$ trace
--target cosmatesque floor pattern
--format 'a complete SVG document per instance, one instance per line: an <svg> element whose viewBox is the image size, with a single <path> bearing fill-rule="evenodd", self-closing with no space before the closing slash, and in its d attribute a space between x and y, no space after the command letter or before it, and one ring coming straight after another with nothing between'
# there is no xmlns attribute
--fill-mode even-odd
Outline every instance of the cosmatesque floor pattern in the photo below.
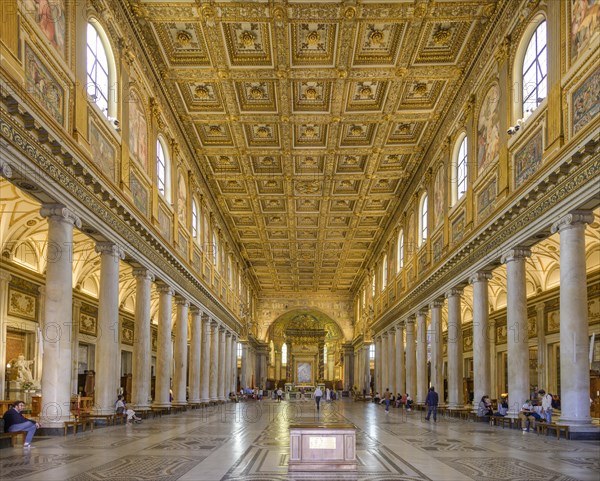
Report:
<svg viewBox="0 0 600 481"><path fill-rule="evenodd" d="M600 441L570 441L477 423L439 417L437 423L425 421L421 412L403 412L394 408L387 416L381 406L344 400L322 405L318 415L312 402L248 402L218 406L147 420L141 424L107 427L64 437L34 439L34 449L8 448L0 450L0 476L1 480L54 481L272 481L297 480L403 481L441 480L448 481L536 481L598 481L600 471ZM288 424L313 420L352 422L357 426L357 453L358 469L356 473L288 473L289 439Z"/></svg>

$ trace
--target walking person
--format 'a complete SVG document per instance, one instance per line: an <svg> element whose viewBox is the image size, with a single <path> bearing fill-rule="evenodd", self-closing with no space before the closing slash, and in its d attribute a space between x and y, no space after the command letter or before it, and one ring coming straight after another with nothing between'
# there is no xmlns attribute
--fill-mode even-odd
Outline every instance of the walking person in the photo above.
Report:
<svg viewBox="0 0 600 481"><path fill-rule="evenodd" d="M388 387L386 390L384 394L385 410L385 412L386 416L389 412L389 408L391 400L391 394Z"/></svg>
<svg viewBox="0 0 600 481"><path fill-rule="evenodd" d="M282 397L283 393L281 389L282 388L278 388L276 393L277 395L277 401L279 404L282 400Z"/></svg>
<svg viewBox="0 0 600 481"><path fill-rule="evenodd" d="M321 387L317 387L314 393L317 410L318 412L320 408L320 401L322 397L323 394L321 389L319 388Z"/></svg>
<svg viewBox="0 0 600 481"><path fill-rule="evenodd" d="M433 416L434 422L437 422L437 409L439 401L439 397L433 386L429 388L429 391L426 397L425 403L428 408L427 414L425 420L428 422L433 412Z"/></svg>
<svg viewBox="0 0 600 481"><path fill-rule="evenodd" d="M36 431L41 426L38 422L25 418L21 413L25 407L25 403L21 400L15 401L10 409L4 413L3 417L4 423L4 432L14 432L23 431L27 432L23 448L31 448L31 442Z"/></svg>
<svg viewBox="0 0 600 481"><path fill-rule="evenodd" d="M545 390L542 389L537 392L541 397L542 416L544 417L547 424L550 424L552 421L552 415L553 405L552 407L553 398L551 394L549 393L546 394Z"/></svg>

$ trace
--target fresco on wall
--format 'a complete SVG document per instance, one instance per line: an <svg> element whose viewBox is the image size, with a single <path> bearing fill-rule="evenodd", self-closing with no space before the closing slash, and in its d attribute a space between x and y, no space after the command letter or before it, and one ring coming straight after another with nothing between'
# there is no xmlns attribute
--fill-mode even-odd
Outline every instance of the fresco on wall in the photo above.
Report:
<svg viewBox="0 0 600 481"><path fill-rule="evenodd" d="M147 124L143 106L136 92L132 90L129 95L129 139L128 143L131 157L137 161L142 167L144 172L148 172L147 151L148 138L147 131Z"/></svg>
<svg viewBox="0 0 600 481"><path fill-rule="evenodd" d="M437 174L435 179L434 196L434 227L437 227L442 221L444 217L444 200L446 193L445 171L443 166L438 169Z"/></svg>
<svg viewBox="0 0 600 481"><path fill-rule="evenodd" d="M497 180L495 176L486 186L482 188L477 197L477 214L480 219L489 213L493 208L494 202L496 198L497 188Z"/></svg>
<svg viewBox="0 0 600 481"><path fill-rule="evenodd" d="M465 214L463 209L460 215L456 217L456 218L452 223L452 244L456 244L462 240L464 234L465 224Z"/></svg>
<svg viewBox="0 0 600 481"><path fill-rule="evenodd" d="M499 89L496 83L489 88L481 107L478 124L477 145L477 164L478 172L481 172L495 161L499 154L499 115L498 111Z"/></svg>
<svg viewBox="0 0 600 481"><path fill-rule="evenodd" d="M443 234L436 238L433 242L433 261L436 262L441 259L443 251L443 243L444 239Z"/></svg>
<svg viewBox="0 0 600 481"><path fill-rule="evenodd" d="M53 47L64 57L65 53L66 14L65 5L65 0L23 0L22 7L24 11L40 28L45 36Z"/></svg>
<svg viewBox="0 0 600 481"><path fill-rule="evenodd" d="M581 130L600 112L600 67L598 67L572 95L572 126L573 136Z"/></svg>
<svg viewBox="0 0 600 481"><path fill-rule="evenodd" d="M115 181L115 159L116 151L109 141L101 132L95 122L90 121L89 131L92 160L102 173L113 181Z"/></svg>
<svg viewBox="0 0 600 481"><path fill-rule="evenodd" d="M145 186L138 178L136 174L132 171L130 171L130 188L134 204L144 215L148 216L148 192Z"/></svg>
<svg viewBox="0 0 600 481"><path fill-rule="evenodd" d="M414 240L416 232L414 218L414 213L410 215L409 220L407 226L407 230L405 234L406 244L406 252L408 258L412 257L415 252L415 245Z"/></svg>
<svg viewBox="0 0 600 481"><path fill-rule="evenodd" d="M25 72L27 89L29 93L39 101L41 106L54 118L60 123L64 125L64 110L65 96L64 91L59 83L26 42L25 47Z"/></svg>
<svg viewBox="0 0 600 481"><path fill-rule="evenodd" d="M187 226L187 220L186 222L187 214L187 208L186 210L187 202L187 194L186 183L185 178L181 172L180 172L178 176L178 187L177 191L178 207L178 217L180 225Z"/></svg>
<svg viewBox="0 0 600 481"><path fill-rule="evenodd" d="M579 57L583 51L592 46L592 39L597 38L600 33L600 0L571 0L571 40L570 38L571 62L575 61Z"/></svg>
<svg viewBox="0 0 600 481"><path fill-rule="evenodd" d="M169 214L161 207L159 207L158 212L158 226L160 232L164 238L170 241L171 239L171 232L172 230L170 214Z"/></svg>
<svg viewBox="0 0 600 481"><path fill-rule="evenodd" d="M541 130L536 133L534 137L514 155L514 180L515 188L518 188L524 184L538 169L542 163L543 145L542 131Z"/></svg>

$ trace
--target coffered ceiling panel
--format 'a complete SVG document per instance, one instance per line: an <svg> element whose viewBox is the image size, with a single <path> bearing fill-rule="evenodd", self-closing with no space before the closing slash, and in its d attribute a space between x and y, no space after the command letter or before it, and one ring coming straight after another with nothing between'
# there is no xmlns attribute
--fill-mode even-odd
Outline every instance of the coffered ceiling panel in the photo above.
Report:
<svg viewBox="0 0 600 481"><path fill-rule="evenodd" d="M373 249L379 246L394 214L405 207L399 204L424 156L474 57L506 0L477 0L327 1L283 0L263 1L121 0L141 38L167 101L218 203L229 231L237 241L259 288L268 294L281 291L350 290L357 287Z"/></svg>

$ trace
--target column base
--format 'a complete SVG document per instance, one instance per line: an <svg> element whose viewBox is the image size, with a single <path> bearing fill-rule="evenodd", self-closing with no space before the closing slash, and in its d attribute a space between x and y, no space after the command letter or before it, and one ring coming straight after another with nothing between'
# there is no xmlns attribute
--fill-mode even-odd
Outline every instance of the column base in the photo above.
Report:
<svg viewBox="0 0 600 481"><path fill-rule="evenodd" d="M199 404L204 401L202 401L202 400L198 398L199 399L192 399L187 401L187 404L193 405L195 404Z"/></svg>
<svg viewBox="0 0 600 481"><path fill-rule="evenodd" d="M185 400L175 400L177 401L172 401L171 404L173 406L187 406L188 402Z"/></svg>
<svg viewBox="0 0 600 481"><path fill-rule="evenodd" d="M135 410L147 410L151 409L151 404L147 403L143 404L136 404L132 405L132 409Z"/></svg>
<svg viewBox="0 0 600 481"><path fill-rule="evenodd" d="M172 405L171 402L166 402L164 403L153 403L151 406L151 408L171 408Z"/></svg>
<svg viewBox="0 0 600 481"><path fill-rule="evenodd" d="M573 418L566 416L560 416L557 420L553 421L557 424L562 424L572 426L579 426L586 427L592 425L592 417L582 418Z"/></svg>
<svg viewBox="0 0 600 481"><path fill-rule="evenodd" d="M587 425L569 425L569 438L572 440L600 440L600 425L595 425L589 424ZM556 424L569 424L565 423L557 422Z"/></svg>
<svg viewBox="0 0 600 481"><path fill-rule="evenodd" d="M208 398L202 398L200 401L201 403L206 404L210 403L211 400Z"/></svg>

